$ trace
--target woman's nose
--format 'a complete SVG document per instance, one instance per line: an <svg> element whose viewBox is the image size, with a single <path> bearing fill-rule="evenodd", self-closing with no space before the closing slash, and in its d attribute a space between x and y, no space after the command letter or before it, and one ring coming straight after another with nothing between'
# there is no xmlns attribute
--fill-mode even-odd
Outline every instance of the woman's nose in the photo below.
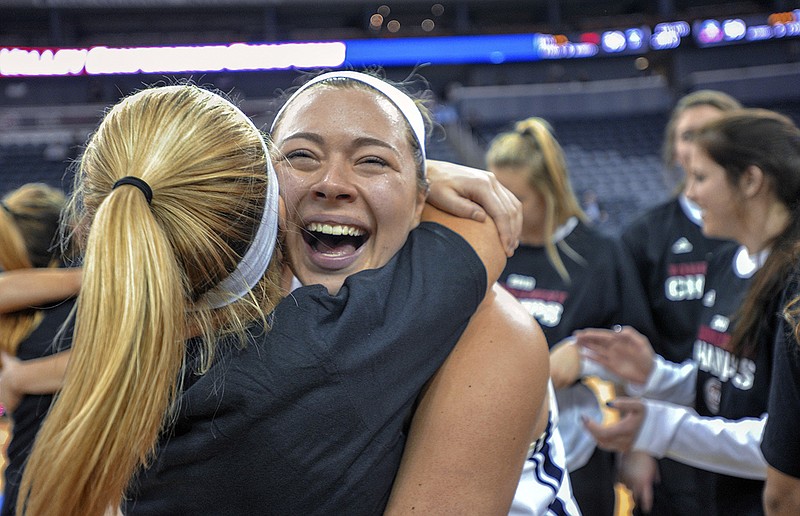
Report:
<svg viewBox="0 0 800 516"><path fill-rule="evenodd" d="M688 175L685 182L683 189L683 194L691 201L695 202L694 182L691 176L692 175Z"/></svg>
<svg viewBox="0 0 800 516"><path fill-rule="evenodd" d="M345 166L341 164L332 164L321 174L316 182L311 188L313 195L316 199L328 201L344 201L351 202L357 197L357 191L352 181L352 177Z"/></svg>

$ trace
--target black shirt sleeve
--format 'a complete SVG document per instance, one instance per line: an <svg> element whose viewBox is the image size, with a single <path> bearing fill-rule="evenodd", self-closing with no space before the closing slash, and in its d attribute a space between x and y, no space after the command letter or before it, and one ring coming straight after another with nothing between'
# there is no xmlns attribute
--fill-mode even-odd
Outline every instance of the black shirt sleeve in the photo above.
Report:
<svg viewBox="0 0 800 516"><path fill-rule="evenodd" d="M768 417L761 446L762 451L769 465L787 475L800 478L800 423L800 346L795 338L792 326L783 320L777 333L768 406ZM796 278L790 282L788 300L799 294L798 283Z"/></svg>

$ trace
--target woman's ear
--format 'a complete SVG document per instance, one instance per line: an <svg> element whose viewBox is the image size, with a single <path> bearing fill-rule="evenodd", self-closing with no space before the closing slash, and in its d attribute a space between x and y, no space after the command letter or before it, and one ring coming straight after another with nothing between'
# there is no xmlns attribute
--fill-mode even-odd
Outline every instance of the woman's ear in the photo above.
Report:
<svg viewBox="0 0 800 516"><path fill-rule="evenodd" d="M281 195L279 198L279 219L278 223L279 227L279 232L281 233L285 232L286 228L287 212L284 200Z"/></svg>
<svg viewBox="0 0 800 516"><path fill-rule="evenodd" d="M424 189L419 187L417 195L417 202L415 206L414 213L414 226L418 225L421 220L422 212L426 203L430 189L428 180L428 185Z"/></svg>
<svg viewBox="0 0 800 516"><path fill-rule="evenodd" d="M740 189L746 198L750 198L761 192L765 184L766 178L762 169L755 165L749 165L740 178L739 183Z"/></svg>

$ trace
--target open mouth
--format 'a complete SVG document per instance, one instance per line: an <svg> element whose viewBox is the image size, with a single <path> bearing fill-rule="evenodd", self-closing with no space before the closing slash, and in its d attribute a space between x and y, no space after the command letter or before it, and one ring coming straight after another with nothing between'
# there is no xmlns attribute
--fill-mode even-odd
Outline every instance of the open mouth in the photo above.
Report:
<svg viewBox="0 0 800 516"><path fill-rule="evenodd" d="M345 256L353 253L359 249L369 238L369 234L364 229L354 226L312 222L306 226L303 233L303 237L306 243L316 252L331 256Z"/></svg>

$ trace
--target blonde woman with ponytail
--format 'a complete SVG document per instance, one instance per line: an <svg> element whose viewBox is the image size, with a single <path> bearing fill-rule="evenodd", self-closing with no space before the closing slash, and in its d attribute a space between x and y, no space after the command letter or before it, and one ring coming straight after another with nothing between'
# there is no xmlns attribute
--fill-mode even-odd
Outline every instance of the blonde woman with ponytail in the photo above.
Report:
<svg viewBox="0 0 800 516"><path fill-rule="evenodd" d="M113 106L89 140L79 164L70 211L76 235L85 235L82 285L78 303L72 355L63 388L42 429L24 475L17 514L97 515L120 510L125 514L254 514L375 514L385 505L402 453L405 429L418 394L452 347L506 261L494 224L457 219L432 210L429 222L412 233L387 266L348 279L348 287L334 296L319 285L299 288L283 301L277 243L279 203L277 184L264 137L241 111L217 94L188 84L145 89ZM462 237L441 224L457 227Z"/></svg>
<svg viewBox="0 0 800 516"><path fill-rule="evenodd" d="M190 335L203 335L203 367L208 367L217 335L225 332L244 336L245 324L271 310L278 298L277 269L253 286L262 298L249 295L214 311L209 291L235 268L238 254L243 252L263 211L267 180L265 155L261 137L226 100L196 88L179 86L145 91L114 106L90 140L80 164L70 208L79 233L89 235L83 244L84 270L75 328L73 352L64 387L43 428L27 466L17 511L32 514L102 514L107 508L118 506L134 473L150 459L162 427L170 420L184 358L184 339Z"/></svg>
<svg viewBox="0 0 800 516"><path fill-rule="evenodd" d="M61 263L56 242L61 212L65 202L64 194L58 189L39 183L29 183L6 194L0 201L0 271L0 341L0 356L3 362L0 377L0 400L13 423L12 436L7 448L2 515L13 514L23 468L36 435L48 410L53 394L60 387L69 354L69 330L60 330L73 308L77 282L69 280L76 275L57 268Z"/></svg>
<svg viewBox="0 0 800 516"><path fill-rule="evenodd" d="M585 415L600 421L602 416L596 396L586 385L565 380L561 372L562 362L568 368L575 363L570 352L568 360L562 361L559 344L570 338L573 331L586 327L608 327L630 321L623 311L622 297L632 295L624 283L623 266L615 241L589 225L571 186L563 152L549 124L541 118L533 117L515 123L513 130L499 134L492 140L486 155L487 168L522 202L523 222L520 246L509 260L499 282L525 306L542 327L551 350L551 373L556 390L559 413L559 426L567 454L567 464L575 497L584 515L612 515L615 505L613 456L596 448L595 442L583 427L581 417ZM574 374L571 370L565 373L568 378Z"/></svg>

